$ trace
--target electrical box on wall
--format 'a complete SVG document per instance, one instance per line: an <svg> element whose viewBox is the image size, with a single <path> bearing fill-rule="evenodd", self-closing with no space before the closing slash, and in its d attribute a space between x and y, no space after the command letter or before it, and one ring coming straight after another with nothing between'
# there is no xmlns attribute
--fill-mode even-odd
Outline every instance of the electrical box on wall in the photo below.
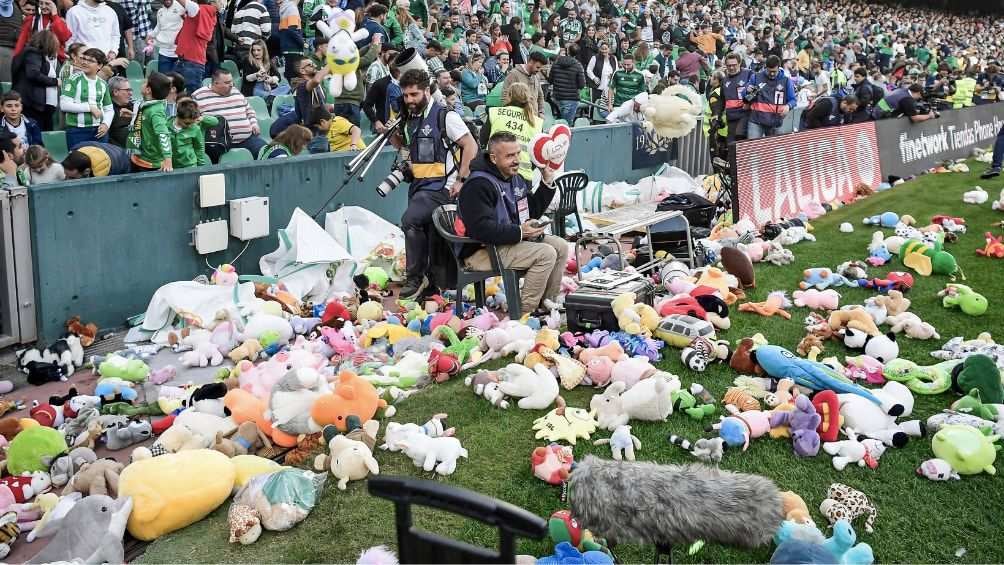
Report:
<svg viewBox="0 0 1004 565"><path fill-rule="evenodd" d="M197 224L192 231L192 243L195 247L198 253L203 255L225 250L228 246L228 224L227 220L216 220L208 222Z"/></svg>
<svg viewBox="0 0 1004 565"><path fill-rule="evenodd" d="M243 241L267 236L269 232L269 199L265 197L248 197L230 201L230 235Z"/></svg>
<svg viewBox="0 0 1004 565"><path fill-rule="evenodd" d="M199 178L199 204L202 208L218 206L222 206L226 204L225 175L221 173L214 174L202 175Z"/></svg>

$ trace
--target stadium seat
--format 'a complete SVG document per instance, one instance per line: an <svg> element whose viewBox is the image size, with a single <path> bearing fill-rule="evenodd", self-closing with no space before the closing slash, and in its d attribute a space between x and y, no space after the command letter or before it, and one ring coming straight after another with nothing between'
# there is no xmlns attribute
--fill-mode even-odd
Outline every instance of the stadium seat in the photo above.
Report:
<svg viewBox="0 0 1004 565"><path fill-rule="evenodd" d="M554 120L553 124L558 124L569 125L567 121L563 119L556 119L558 120Z"/></svg>
<svg viewBox="0 0 1004 565"><path fill-rule="evenodd" d="M142 98L142 88L145 82L145 78L139 78L135 79L131 78L128 80L133 91L133 98L141 100Z"/></svg>
<svg viewBox="0 0 1004 565"><path fill-rule="evenodd" d="M241 148L234 148L224 153L220 159L220 164L237 163L246 163L255 161L254 157L249 150Z"/></svg>
<svg viewBox="0 0 1004 565"><path fill-rule="evenodd" d="M259 114L258 118L259 127L261 131L260 136L264 139L271 141L271 137L269 133L270 128L274 120L268 116L260 116Z"/></svg>
<svg viewBox="0 0 1004 565"><path fill-rule="evenodd" d="M0 93L5 93L11 90L12 86L12 82L0 82Z"/></svg>
<svg viewBox="0 0 1004 565"><path fill-rule="evenodd" d="M137 61L131 60L128 65L126 69L126 77L129 79L143 79L145 78L143 66Z"/></svg>
<svg viewBox="0 0 1004 565"><path fill-rule="evenodd" d="M202 86L207 87L211 86L212 82L212 77L208 77L202 80Z"/></svg>
<svg viewBox="0 0 1004 565"><path fill-rule="evenodd" d="M237 65L235 61L227 59L220 64L220 68L229 71L233 76L235 80L240 77L240 73Z"/></svg>
<svg viewBox="0 0 1004 565"><path fill-rule="evenodd" d="M479 105L474 108L473 115L474 119L483 122L486 120L487 111L487 107L484 105Z"/></svg>
<svg viewBox="0 0 1004 565"><path fill-rule="evenodd" d="M467 105L463 106L463 117L466 118L471 119L475 116L473 112Z"/></svg>
<svg viewBox="0 0 1004 565"><path fill-rule="evenodd" d="M582 127L591 125L591 123L589 119L585 117L580 117L575 119L574 127Z"/></svg>
<svg viewBox="0 0 1004 565"><path fill-rule="evenodd" d="M158 59L152 59L146 63L146 76L148 76L154 72L158 70Z"/></svg>
<svg viewBox="0 0 1004 565"><path fill-rule="evenodd" d="M293 95L284 95L280 96L276 96L273 101L271 112L271 116L273 120L279 118L279 109L284 106L295 106L295 99Z"/></svg>
<svg viewBox="0 0 1004 565"><path fill-rule="evenodd" d="M369 119L365 112L361 112L360 117L360 123L359 127L363 135L369 134L373 129L372 124Z"/></svg>
<svg viewBox="0 0 1004 565"><path fill-rule="evenodd" d="M53 159L57 161L61 161L65 158L69 151L67 145L67 139L64 131L49 131L47 132L42 132L42 139L44 147L48 150Z"/></svg>
<svg viewBox="0 0 1004 565"><path fill-rule="evenodd" d="M265 100L257 96L249 96L247 100L251 108L255 110L256 115L259 120L270 116L267 104L266 104Z"/></svg>

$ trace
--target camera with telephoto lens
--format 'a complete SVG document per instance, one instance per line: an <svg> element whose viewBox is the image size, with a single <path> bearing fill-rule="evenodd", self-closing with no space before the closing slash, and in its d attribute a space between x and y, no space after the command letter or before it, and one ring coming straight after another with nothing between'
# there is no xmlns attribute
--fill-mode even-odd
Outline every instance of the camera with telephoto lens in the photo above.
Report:
<svg viewBox="0 0 1004 565"><path fill-rule="evenodd" d="M743 95L743 99L745 103L750 104L754 103L756 100L760 90L760 86L753 84L748 84L746 88L745 94Z"/></svg>
<svg viewBox="0 0 1004 565"><path fill-rule="evenodd" d="M409 164L403 161L397 164L387 177L380 182L376 187L376 191L381 197L385 197L403 182L412 182L413 178Z"/></svg>

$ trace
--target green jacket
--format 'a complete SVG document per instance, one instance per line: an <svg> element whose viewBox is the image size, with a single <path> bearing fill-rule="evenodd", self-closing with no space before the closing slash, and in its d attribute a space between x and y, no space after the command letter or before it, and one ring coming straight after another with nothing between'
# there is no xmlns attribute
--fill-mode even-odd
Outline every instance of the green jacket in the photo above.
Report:
<svg viewBox="0 0 1004 565"><path fill-rule="evenodd" d="M397 21L396 10L392 10L387 13L387 17L383 23L384 28L386 29L390 37L386 38L392 46L398 49L403 48L404 33L401 24Z"/></svg>
<svg viewBox="0 0 1004 565"><path fill-rule="evenodd" d="M360 51L360 63L356 73L357 84L355 89L350 90L343 88L342 95L334 99L333 103L337 104L352 103L360 106L364 96L364 75L368 66L374 62L381 48L375 48L370 44Z"/></svg>
<svg viewBox="0 0 1004 565"><path fill-rule="evenodd" d="M166 104L164 100L148 100L143 103L134 121L127 139L127 149L131 155L133 162L145 168L155 169L160 167L164 159L172 158L171 132L166 112Z"/></svg>
<svg viewBox="0 0 1004 565"><path fill-rule="evenodd" d="M175 169L188 168L198 166L205 166L211 163L205 152L205 143L203 129L215 127L218 123L218 117L205 114L200 122L185 128L179 128L176 121L172 121L170 128L172 137L173 159L172 164Z"/></svg>

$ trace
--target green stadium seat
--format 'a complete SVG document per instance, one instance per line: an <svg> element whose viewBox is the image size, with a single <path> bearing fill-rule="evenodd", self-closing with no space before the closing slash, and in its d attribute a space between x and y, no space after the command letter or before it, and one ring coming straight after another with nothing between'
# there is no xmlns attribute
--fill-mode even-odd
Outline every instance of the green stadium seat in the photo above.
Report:
<svg viewBox="0 0 1004 565"><path fill-rule="evenodd" d="M208 87L211 86L212 82L212 77L208 77L202 80L202 86Z"/></svg>
<svg viewBox="0 0 1004 565"><path fill-rule="evenodd" d="M145 82L145 78L140 78L136 79L130 78L129 81L131 87L133 91L133 97L136 99L142 99L142 88Z"/></svg>
<svg viewBox="0 0 1004 565"><path fill-rule="evenodd" d="M562 124L567 126L569 125L567 121L563 119L556 119L558 120L554 120L553 124Z"/></svg>
<svg viewBox="0 0 1004 565"><path fill-rule="evenodd" d="M259 116L257 117L260 130L261 130L260 137L267 140L271 141L271 136L269 135L269 131L271 126L274 121L271 117L267 116Z"/></svg>
<svg viewBox="0 0 1004 565"><path fill-rule="evenodd" d="M156 72L158 68L158 59L153 59L148 61L146 65L146 76L148 76L154 72Z"/></svg>
<svg viewBox="0 0 1004 565"><path fill-rule="evenodd" d="M42 132L42 138L43 144L54 160L61 161L65 158L69 151L67 145L67 139L64 131L50 131L48 132Z"/></svg>
<svg viewBox="0 0 1004 565"><path fill-rule="evenodd" d="M128 79L141 79L145 78L143 66L137 61L131 60L128 65L126 69L126 75Z"/></svg>
<svg viewBox="0 0 1004 565"><path fill-rule="evenodd" d="M246 163L255 161L254 157L249 150L242 148L231 149L220 158L220 164L237 163Z"/></svg>
<svg viewBox="0 0 1004 565"><path fill-rule="evenodd" d="M292 95L283 95L279 96L276 96L273 100L271 111L271 116L273 120L278 118L279 116L278 112L281 107L286 106L295 106L295 97Z"/></svg>
<svg viewBox="0 0 1004 565"><path fill-rule="evenodd" d="M10 82L0 82L0 93L5 93L11 90L12 88L12 83Z"/></svg>
<svg viewBox="0 0 1004 565"><path fill-rule="evenodd" d="M265 100L257 96L249 96L247 100L251 108L255 110L256 115L259 120L270 116L267 104L266 104Z"/></svg>
<svg viewBox="0 0 1004 565"><path fill-rule="evenodd" d="M591 123L589 119L585 117L580 117L575 119L574 127L582 127L591 125Z"/></svg>
<svg viewBox="0 0 1004 565"><path fill-rule="evenodd" d="M240 72L238 68L237 64L234 60L227 59L220 64L220 68L228 71L232 74L235 79L240 76Z"/></svg>

